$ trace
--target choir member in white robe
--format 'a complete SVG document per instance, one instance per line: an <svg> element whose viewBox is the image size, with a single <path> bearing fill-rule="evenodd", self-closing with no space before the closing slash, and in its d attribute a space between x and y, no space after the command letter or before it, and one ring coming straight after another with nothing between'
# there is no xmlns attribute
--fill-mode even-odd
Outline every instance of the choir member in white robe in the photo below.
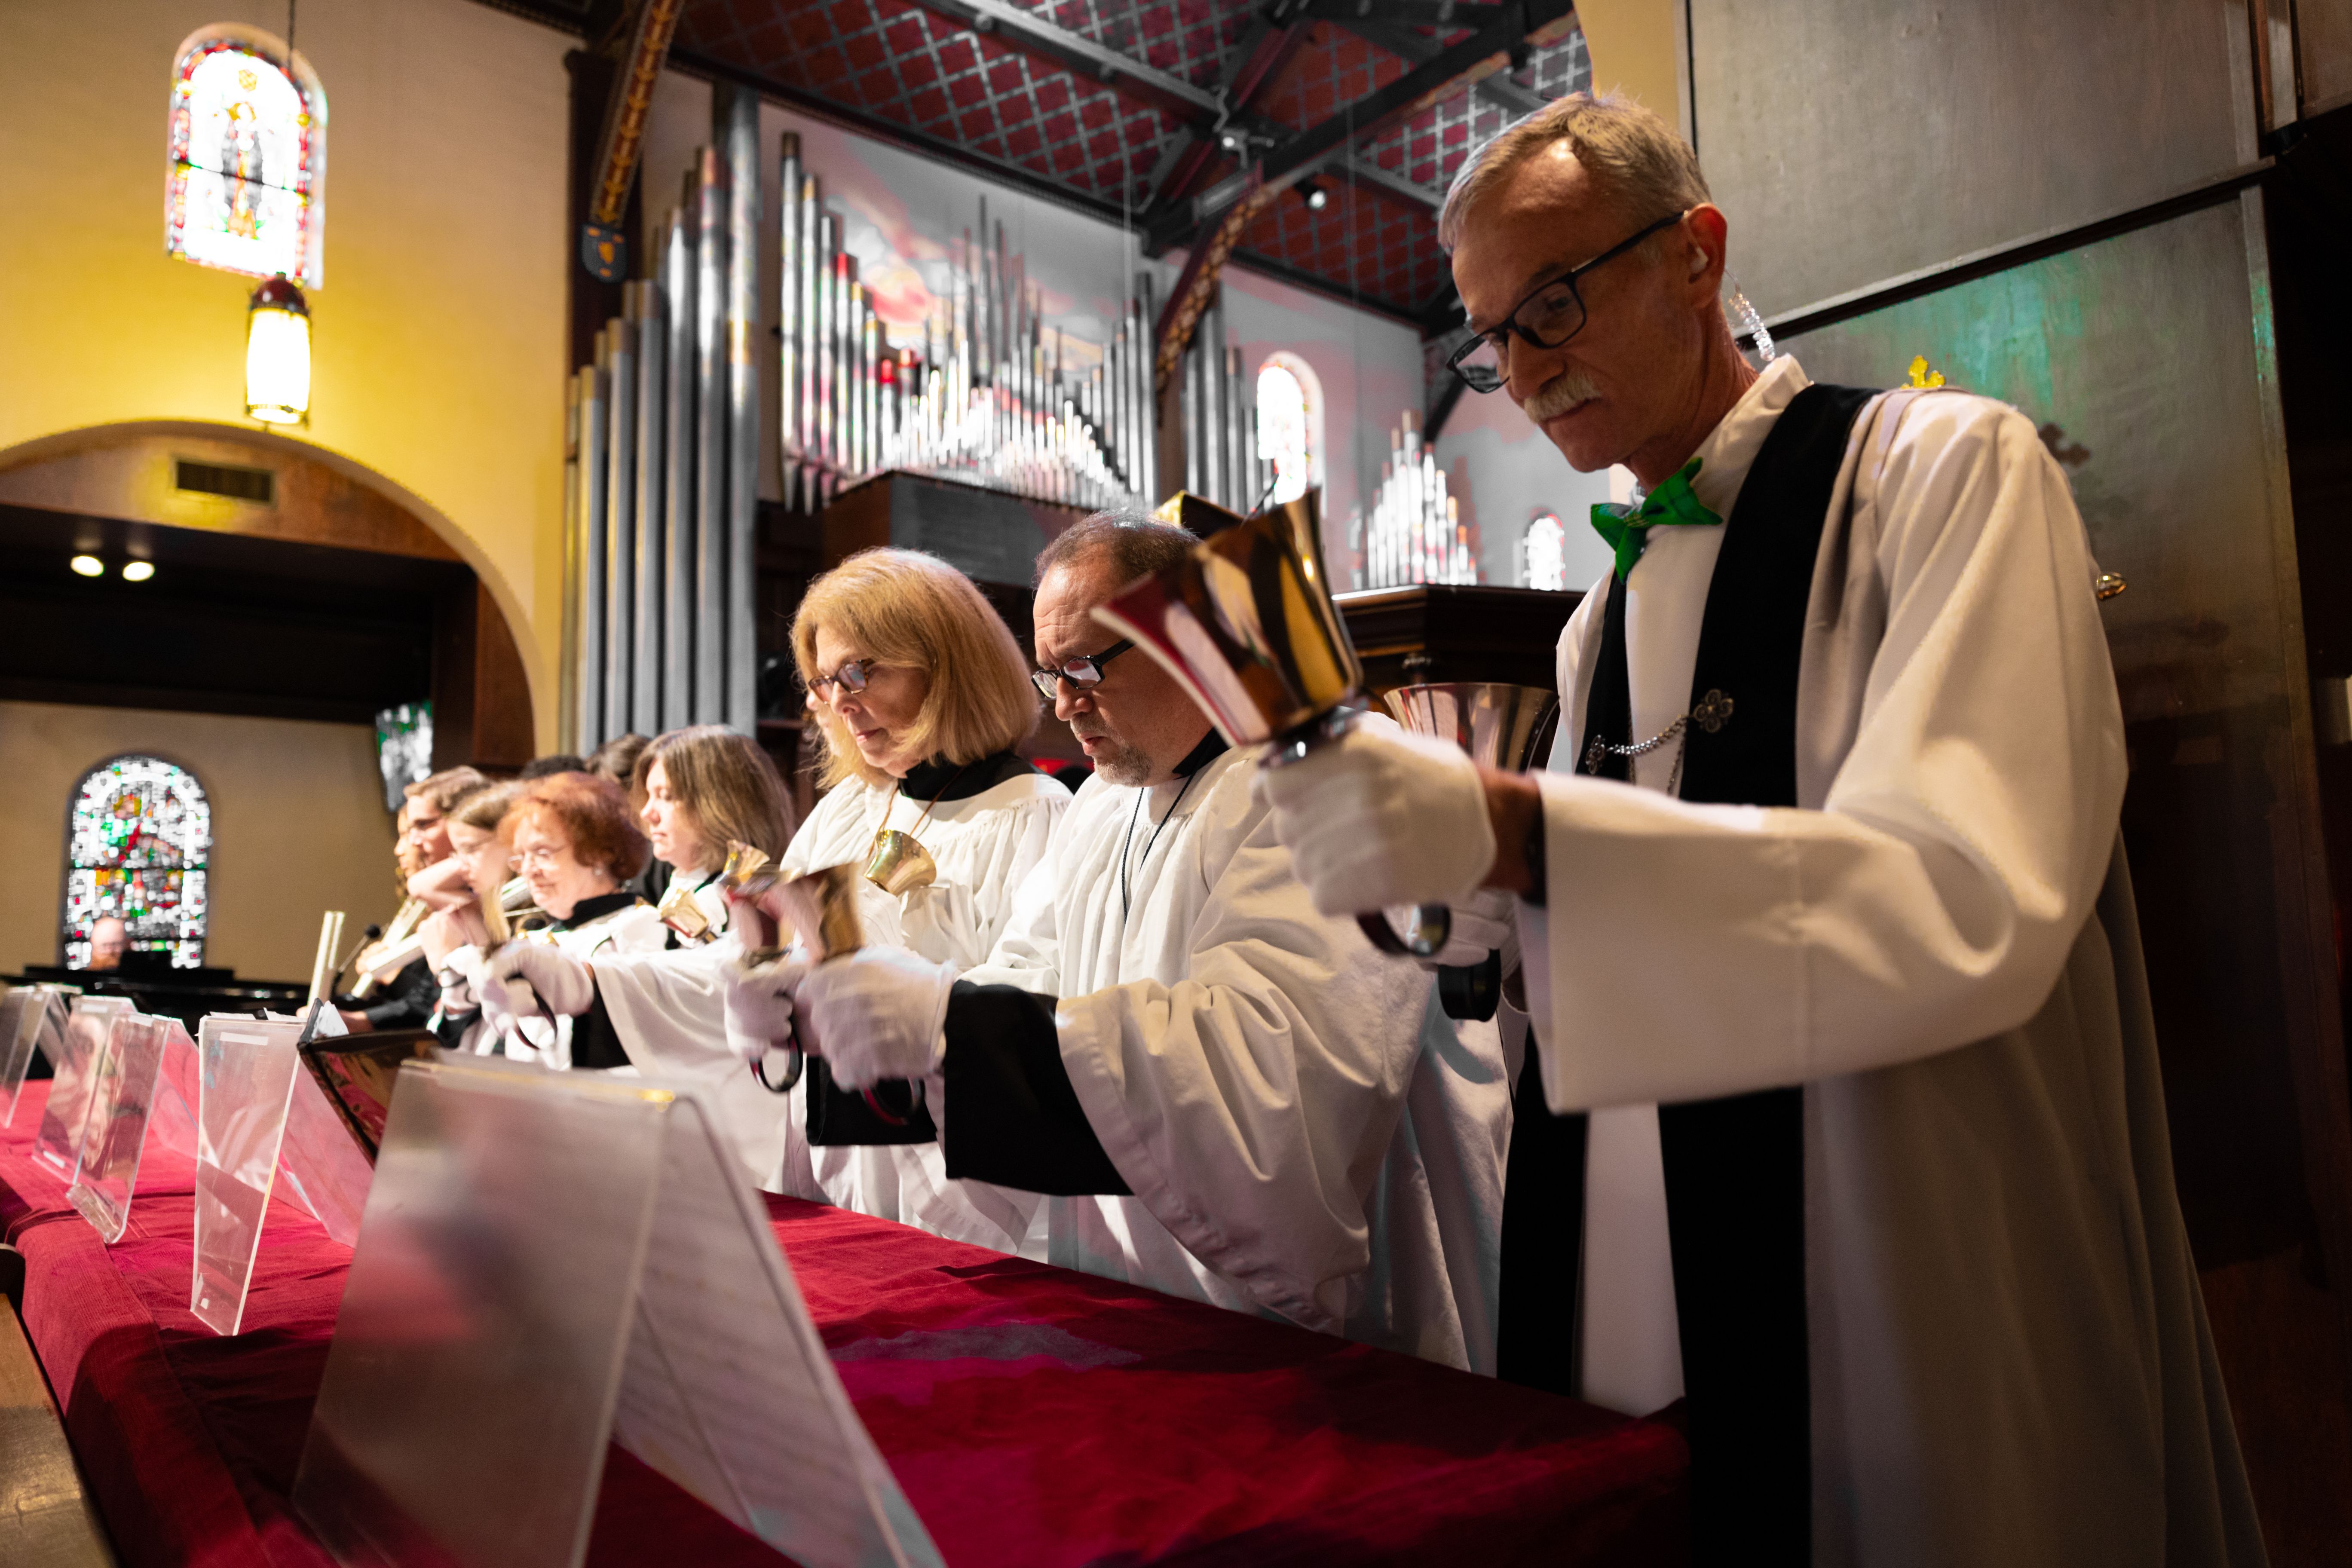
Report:
<svg viewBox="0 0 2352 1568"><path fill-rule="evenodd" d="M562 956L576 977L601 958L662 952L668 933L652 907L625 887L646 868L651 851L621 789L606 778L569 771L531 781L520 791L511 808L514 861L548 923L506 944L488 965L480 994L496 1026L501 1025L499 999L509 994L516 954L534 951ZM538 1062L555 1070L612 1068L629 1065L604 1037L576 1027L584 1007L573 993L543 988L540 999L516 994L499 1033L498 1047L512 1059Z"/></svg>
<svg viewBox="0 0 2352 1568"><path fill-rule="evenodd" d="M638 1071L699 1088L752 1184L777 1191L788 1133L789 1106L753 1078L726 1037L720 980L733 951L730 905L716 884L731 844L739 842L777 858L789 841L792 814L786 786L773 762L751 737L711 724L667 731L651 742L636 762L636 782L645 801L640 815L654 854L672 868L671 897L685 903L668 918L667 946L656 952L598 953L584 974L550 986L587 1005L574 1029L595 1042L596 1060L621 1059Z"/></svg>
<svg viewBox="0 0 2352 1568"><path fill-rule="evenodd" d="M781 780L749 740L718 729L663 737L647 754L647 820L657 847L667 845L681 877L705 877L696 894L726 924L726 901L710 887L731 839L763 848L788 876L851 862L863 867L883 830L910 835L931 860L930 880L893 893L861 879L861 916L868 942L906 946L932 959L970 964L989 951L1009 913L1014 889L1039 858L1071 795L1010 751L1034 730L1038 707L1017 642L976 586L946 563L917 552L863 552L811 584L793 627L795 656L826 746L824 798L785 846ZM592 1018L606 1018L636 1067L704 1085L761 1185L1008 1251L1023 1248L1035 1207L1034 1197L949 1180L935 1140L900 1143L811 1142L807 1108L822 1069L782 1096L769 1093L738 1053L757 1039L730 1037L721 981L743 956L732 930L696 951L596 964Z"/></svg>
<svg viewBox="0 0 2352 1568"><path fill-rule="evenodd" d="M1378 955L1353 925L1315 914L1248 788L1253 759L1227 750L1169 677L1093 624L1087 612L1129 581L1190 546L1181 531L1097 518L1066 535L1042 558L1036 626L1042 679L1097 765L986 963L965 970L881 953L820 966L800 984L804 1039L848 1086L922 1077L944 1141L947 1171L1044 1194L1045 1253L1052 1262L1465 1365L1467 1338L1446 1272L1447 1240L1467 1257L1494 1237L1444 1237L1431 1191L1460 1184L1463 1161L1495 1163L1494 1102L1507 1091L1499 1062L1471 1063L1433 1003L1426 972Z"/></svg>
<svg viewBox="0 0 2352 1568"><path fill-rule="evenodd" d="M1757 378L1738 358L1718 306L1727 228L1685 145L1652 115L1578 96L1521 123L1465 166L1444 226L1483 365L1580 469L1623 462L1652 489L1639 512L1601 517L1620 563L1581 605L1559 648L1566 712L1551 769L1535 779L1483 773L1444 749L1365 733L1267 780L1281 832L1321 908L1456 898L1482 882L1521 891L1524 978L1550 1110L1591 1113L1587 1146L1526 1191L1517 1145L1558 1134L1523 1091L1506 1235L1582 1247L1581 1302L1527 1303L1512 1284L1525 1254L1506 1239L1503 1361L1530 1334L1579 1349L1585 1393L1635 1410L1690 1389L1695 1537L1700 1560L1937 1564L2255 1563L2263 1556L2177 1200L2130 886L2116 837L2125 769L2120 711L2091 585L2095 569L2064 479L2019 413L1971 395L1812 392L1787 359ZM1786 1205L1797 1258L1774 1258L1685 1219L1708 1212L1676 1178L1706 1156L1671 1130L1775 1103L1789 1108ZM1760 1307L1738 1269L1794 1282L1793 1467L1715 1424L1747 1371L1695 1361L1694 1319L1736 1332ZM1777 755L1783 798L1719 792L1723 757ZM1619 243L1664 217L1646 251Z"/></svg>

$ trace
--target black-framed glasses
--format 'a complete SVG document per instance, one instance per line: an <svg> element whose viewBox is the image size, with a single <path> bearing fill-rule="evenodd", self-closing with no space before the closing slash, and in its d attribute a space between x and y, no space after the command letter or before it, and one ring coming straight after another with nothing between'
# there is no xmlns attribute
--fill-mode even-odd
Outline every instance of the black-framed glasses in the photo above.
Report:
<svg viewBox="0 0 2352 1568"><path fill-rule="evenodd" d="M1587 312L1576 282L1580 277L1629 251L1659 232L1682 222L1687 210L1664 216L1599 256L1538 286L1519 301L1501 324L1467 340L1448 356L1448 367L1470 388L1484 395L1500 389L1507 378L1508 339L1514 334L1539 349L1558 349L1570 341L1587 321Z"/></svg>
<svg viewBox="0 0 2352 1568"><path fill-rule="evenodd" d="M1055 668L1038 668L1032 671L1031 679L1043 697L1050 700L1057 698L1061 680L1066 679L1081 691L1099 685L1103 678L1102 668L1117 657L1135 646L1130 639L1122 638L1098 654L1072 658Z"/></svg>
<svg viewBox="0 0 2352 1568"><path fill-rule="evenodd" d="M812 677L805 682L808 692L821 700L830 700L833 689L837 685L852 694L862 692L866 687L868 674L877 661L868 658L847 661L829 676Z"/></svg>

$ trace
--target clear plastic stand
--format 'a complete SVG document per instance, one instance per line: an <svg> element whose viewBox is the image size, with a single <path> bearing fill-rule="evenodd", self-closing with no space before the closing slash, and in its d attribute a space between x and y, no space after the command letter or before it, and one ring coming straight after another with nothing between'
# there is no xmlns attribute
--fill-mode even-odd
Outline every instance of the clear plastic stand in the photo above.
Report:
<svg viewBox="0 0 2352 1568"><path fill-rule="evenodd" d="M200 1065L194 1269L191 1310L201 1321L225 1336L237 1331L285 1133L291 1089L299 1073L299 1023L216 1016L203 1019L199 1031Z"/></svg>
<svg viewBox="0 0 2352 1568"><path fill-rule="evenodd" d="M83 1132L91 1099L92 1080L115 1018L134 1012L127 998L74 997L51 1062L54 1076L36 1138L34 1160L61 1179L70 1182L80 1152Z"/></svg>
<svg viewBox="0 0 2352 1568"><path fill-rule="evenodd" d="M79 1156L68 1198L110 1246L124 1233L150 1123L150 1113L158 1086L158 1071L167 1041L175 1034L184 1040L184 1027L177 1019L117 1015L91 1079L90 1100Z"/></svg>
<svg viewBox="0 0 2352 1568"><path fill-rule="evenodd" d="M609 1438L806 1568L940 1564L941 1560L849 1405L764 1215L704 1106L688 1091L651 1080L550 1073L490 1059L450 1058L403 1068L294 1492L295 1508L345 1565L425 1562L470 1568L574 1568L583 1559Z"/></svg>
<svg viewBox="0 0 2352 1568"><path fill-rule="evenodd" d="M47 1038L49 1052L55 1050L65 1022L69 994L52 985L38 984L9 988L5 998L0 998L0 1126L11 1125L34 1052Z"/></svg>

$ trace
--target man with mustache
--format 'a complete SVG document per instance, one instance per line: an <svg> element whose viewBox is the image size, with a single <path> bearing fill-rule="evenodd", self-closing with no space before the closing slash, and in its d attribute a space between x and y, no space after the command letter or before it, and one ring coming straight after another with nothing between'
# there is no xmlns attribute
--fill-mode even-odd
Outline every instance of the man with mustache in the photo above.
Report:
<svg viewBox="0 0 2352 1568"><path fill-rule="evenodd" d="M1558 648L1564 716L1549 772L1506 776L1417 738L1365 729L1261 780L1300 874L1327 912L1463 899L1483 885L1517 893L1526 999L1538 1041L1520 1085L1506 1193L1500 1332L1503 1374L1640 1412L1686 1395L1697 1561L1842 1563L2259 1563L2263 1557L2174 1191L2145 980L2117 828L2126 770L2121 716L2093 590L2095 569L2064 478L2016 410L1960 393L1813 387L1792 359L1748 368L1720 307L1728 231L1686 143L1647 110L1576 95L1515 125L1465 163L1440 220L1474 336L1452 362L1473 389L1507 392L1580 471L1625 465L1647 492L1637 506L1595 510L1614 568L1582 602Z"/></svg>
<svg viewBox="0 0 2352 1568"><path fill-rule="evenodd" d="M1195 541L1181 529L1102 514L1065 532L1040 557L1034 609L1036 678L1095 763L986 964L962 973L898 949L871 948L806 971L792 960L740 976L730 1009L752 1037L797 1039L827 1060L833 1084L855 1092L881 1085L879 1118L853 1092L811 1106L811 1137L861 1143L942 1138L947 1174L1049 1195L1040 1216L1049 1261L1491 1373L1492 1271L1508 1086L1496 1037L1457 1034L1433 1005L1429 973L1381 958L1352 924L1314 911L1249 784L1254 757L1230 749L1168 673L1088 615L1127 584L1181 559Z"/></svg>

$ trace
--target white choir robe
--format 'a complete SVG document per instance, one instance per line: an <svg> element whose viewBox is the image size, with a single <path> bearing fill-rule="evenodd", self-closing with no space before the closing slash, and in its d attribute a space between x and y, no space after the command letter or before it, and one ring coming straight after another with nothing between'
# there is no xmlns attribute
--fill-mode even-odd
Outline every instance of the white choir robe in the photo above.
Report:
<svg viewBox="0 0 2352 1568"><path fill-rule="evenodd" d="M754 1180L763 1188L908 1223L950 1237L1008 1251L1023 1249L1037 1201L1033 1195L947 1179L938 1144L815 1149L806 1143L803 1089L774 1095L757 1082L730 1047L724 1028L724 984L740 948L731 931L705 945L629 963L598 966L599 994L632 1062L645 1070L704 1083ZM938 962L969 964L986 952L1009 917L1016 887L1041 856L1071 797L1066 788L1041 773L1020 775L964 799L939 802L918 837L939 868L935 883L895 899L860 879L860 913L869 943L906 946ZM891 806L890 792L851 780L829 791L802 825L778 864L787 876L865 859L887 810L889 826L911 832L925 803L902 798ZM697 901L724 925L725 900L697 889Z"/></svg>
<svg viewBox="0 0 2352 1568"><path fill-rule="evenodd" d="M850 780L834 788L811 814L782 859L783 870L795 876L848 861L864 865L877 833L886 826L914 834L938 865L935 881L894 899L862 878L858 883L868 942L902 946L927 959L965 969L982 961L1007 926L1020 885L1042 861L1073 799L1070 790L1046 774L1019 774L962 800L940 800L916 831L928 804ZM794 1130L787 1151L787 1189L964 1241L1009 1252L1042 1257L1042 1239L1033 1236L1039 1197L980 1182L950 1181L940 1143L813 1147L806 1144L800 1091L794 1091Z"/></svg>
<svg viewBox="0 0 2352 1568"><path fill-rule="evenodd" d="M659 955L666 947L668 932L653 906L640 900L573 927L531 934L524 940L544 941L593 966L613 960ZM483 1054L499 1047L509 1059L536 1063L556 1070L569 1070L574 1019L555 1018L552 1045L536 1046L520 1033L501 1037L487 1027L469 1035L469 1042Z"/></svg>
<svg viewBox="0 0 2352 1568"><path fill-rule="evenodd" d="M1492 1259L1497 1248L1498 1119L1507 1115L1507 1083L1492 1028L1457 1035L1437 1009L1429 973L1376 952L1353 923L1318 916L1249 786L1255 753L1226 751L1184 780L1139 790L1089 778L988 964L962 977L1056 996L1059 1052L1093 1131L1134 1196L1065 1196L1042 1199L1049 1261L1465 1367L1473 1344L1492 1368ZM1462 1259L1469 1329L1448 1262ZM943 1135L952 1144L955 1106L947 1104Z"/></svg>
<svg viewBox="0 0 2352 1568"><path fill-rule="evenodd" d="M1674 748L1641 759L1636 786L1553 771L1542 774L1548 908L1521 907L1528 999L1554 1110L1594 1110L1587 1234L1620 1276L1587 1281L1586 1386L1656 1387L1674 1330L1654 1105L1802 1084L1815 1562L1824 1564L2253 1563L2263 1553L2177 1200L2137 922L2116 826L2126 773L2120 707L2091 583L2095 570L2065 479L2017 411L1965 394L1895 392L1868 405L1854 426L1815 563L1801 660L1796 810L1680 803L1661 794ZM1685 711L1719 528L1664 527L1628 578L1627 644L1636 740ZM1780 359L1699 449L1698 499L1726 517L1775 416L1806 382ZM1588 595L1559 643L1559 684L1570 703L1551 766L1575 766L1607 584Z"/></svg>

